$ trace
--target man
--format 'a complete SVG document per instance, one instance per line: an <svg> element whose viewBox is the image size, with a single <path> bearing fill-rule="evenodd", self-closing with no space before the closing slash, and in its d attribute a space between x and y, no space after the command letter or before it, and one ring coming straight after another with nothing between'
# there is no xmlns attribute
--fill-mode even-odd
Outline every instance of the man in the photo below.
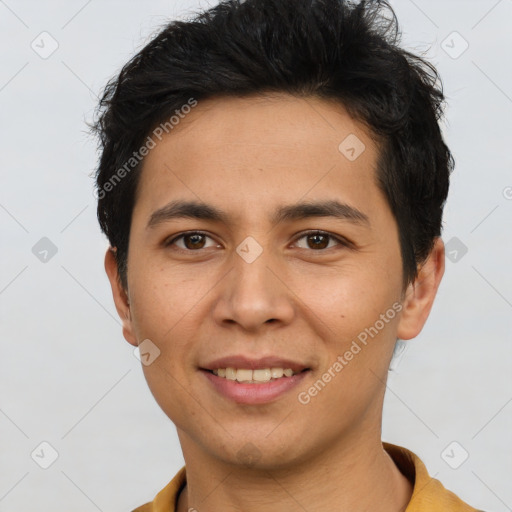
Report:
<svg viewBox="0 0 512 512"><path fill-rule="evenodd" d="M176 426L186 465L152 502L136 509L140 512L241 510L245 512L274 510L415 512L475 510L428 476L425 466L410 450L381 442L382 409L387 373L397 339L408 340L419 334L430 312L445 267L440 223L454 161L438 128L444 97L434 67L398 47L399 33L393 11L386 2L351 3L340 0L230 0L187 22L171 22L109 82L100 104L97 125L102 152L97 175L98 219L111 244L104 261L126 340L142 350L144 375L157 402Z"/></svg>

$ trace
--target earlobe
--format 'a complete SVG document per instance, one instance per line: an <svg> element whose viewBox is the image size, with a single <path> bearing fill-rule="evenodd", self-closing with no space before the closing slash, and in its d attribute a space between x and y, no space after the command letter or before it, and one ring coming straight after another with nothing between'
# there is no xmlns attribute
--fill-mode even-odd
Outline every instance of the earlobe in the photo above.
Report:
<svg viewBox="0 0 512 512"><path fill-rule="evenodd" d="M429 256L419 269L417 277L407 288L405 295L401 317L398 326L397 335L400 339L407 340L416 337L421 331L429 315L440 283L444 273L445 265L445 257L444 244L441 238L437 236L432 250Z"/></svg>
<svg viewBox="0 0 512 512"><path fill-rule="evenodd" d="M135 346L139 346L134 332L131 312L131 308L127 292L122 285L119 276L115 252L115 248L109 247L106 252L105 256L104 265L111 287L114 301L117 312L122 322L123 335L128 342Z"/></svg>

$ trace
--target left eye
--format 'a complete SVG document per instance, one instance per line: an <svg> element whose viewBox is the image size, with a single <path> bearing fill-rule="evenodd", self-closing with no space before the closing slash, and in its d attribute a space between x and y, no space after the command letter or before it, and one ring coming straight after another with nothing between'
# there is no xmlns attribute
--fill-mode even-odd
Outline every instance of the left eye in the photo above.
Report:
<svg viewBox="0 0 512 512"><path fill-rule="evenodd" d="M312 231L304 234L297 239L298 241L306 238L308 247L302 247L302 248L318 250L329 248L333 247L329 245L331 241L335 241L335 245L348 245L340 239L328 233L320 231Z"/></svg>

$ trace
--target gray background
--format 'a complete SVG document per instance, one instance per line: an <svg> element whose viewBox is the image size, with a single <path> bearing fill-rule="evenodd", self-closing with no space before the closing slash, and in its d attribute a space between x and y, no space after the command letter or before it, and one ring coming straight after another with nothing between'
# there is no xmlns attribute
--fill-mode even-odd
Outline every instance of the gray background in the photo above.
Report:
<svg viewBox="0 0 512 512"><path fill-rule="evenodd" d="M205 1L48 1L0 0L0 39L2 46L0 73L0 171L1 273L0 277L1 339L0 376L0 511L127 511L149 500L170 480L183 462L174 427L152 399L132 346L124 341L103 268L103 258L107 243L97 227L91 174L96 164L96 144L86 133L99 92L107 79L169 19L208 5ZM403 30L404 46L425 54L439 67L449 104L443 130L457 163L446 208L444 238L451 254L437 301L422 335L407 343L396 372L390 375L383 427L383 439L408 447L422 457L432 475L477 508L501 512L512 509L512 441L512 381L510 369L512 320L511 228L512 208L511 135L512 129L511 0L446 1L404 0L392 2ZM48 442L59 455L47 470L39 466L52 462L52 449L39 443ZM37 53L49 52L54 39L59 48L45 59ZM38 242L46 236L58 250L53 257L47 241Z"/></svg>

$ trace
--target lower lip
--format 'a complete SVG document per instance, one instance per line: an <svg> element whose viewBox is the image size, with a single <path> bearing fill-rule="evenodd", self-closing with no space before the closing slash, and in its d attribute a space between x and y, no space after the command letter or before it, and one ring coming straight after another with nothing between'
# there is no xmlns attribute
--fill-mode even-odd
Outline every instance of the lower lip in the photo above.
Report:
<svg viewBox="0 0 512 512"><path fill-rule="evenodd" d="M278 398L298 385L308 374L309 370L304 371L290 377L283 377L276 380L258 384L242 383L217 376L210 372L205 370L201 370L205 376L219 393L228 398L240 404L262 404L270 402Z"/></svg>

